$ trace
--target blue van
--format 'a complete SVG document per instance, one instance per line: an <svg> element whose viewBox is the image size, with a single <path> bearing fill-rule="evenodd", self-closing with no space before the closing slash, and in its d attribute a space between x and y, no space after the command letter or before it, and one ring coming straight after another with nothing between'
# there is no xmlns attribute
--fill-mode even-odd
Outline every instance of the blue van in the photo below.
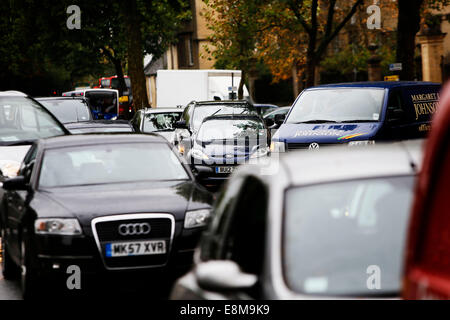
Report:
<svg viewBox="0 0 450 320"><path fill-rule="evenodd" d="M271 146L271 152L281 152L299 149L316 149L322 146L338 144L359 145L372 144L379 140L399 140L421 138L425 137L430 128L430 116L435 112L442 84L427 82L365 82L363 83L350 83L323 85L306 89L299 95L286 117L280 116L275 118L276 126L280 127L273 136Z"/></svg>

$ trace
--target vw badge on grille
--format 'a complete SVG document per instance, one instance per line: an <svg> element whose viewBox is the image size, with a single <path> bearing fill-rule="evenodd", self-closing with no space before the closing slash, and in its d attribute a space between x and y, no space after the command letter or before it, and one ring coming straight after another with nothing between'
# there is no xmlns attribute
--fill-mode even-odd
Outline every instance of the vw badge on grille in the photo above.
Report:
<svg viewBox="0 0 450 320"><path fill-rule="evenodd" d="M129 224L123 224L119 225L118 230L119 234L123 236L140 235L145 235L150 233L151 228L149 223L131 223Z"/></svg>
<svg viewBox="0 0 450 320"><path fill-rule="evenodd" d="M312 142L309 146L309 149L319 149L319 144L315 142L313 144Z"/></svg>

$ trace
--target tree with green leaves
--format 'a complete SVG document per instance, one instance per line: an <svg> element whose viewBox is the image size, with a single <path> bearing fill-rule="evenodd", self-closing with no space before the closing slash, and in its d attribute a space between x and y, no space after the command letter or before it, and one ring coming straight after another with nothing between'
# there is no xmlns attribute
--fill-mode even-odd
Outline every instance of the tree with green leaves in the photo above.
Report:
<svg viewBox="0 0 450 320"><path fill-rule="evenodd" d="M147 97L143 61L144 55L151 54L155 60L160 57L167 49L170 45L176 41L176 36L183 22L187 21L191 16L188 6L188 0L160 0L156 1L140 0L129 0L121 2L123 20L126 32L124 35L127 45L128 67L133 93L134 105L136 110L149 106Z"/></svg>
<svg viewBox="0 0 450 320"><path fill-rule="evenodd" d="M296 21L302 26L307 36L306 67L306 86L309 87L315 85L315 75L316 69L324 55L328 46L352 17L355 13L358 7L365 0L353 0L349 5L350 9L346 12L342 12L342 19L339 21L335 21L337 13L344 6L337 6L337 0L322 1L316 0L302 1L304 0L284 0L289 8L296 17Z"/></svg>
<svg viewBox="0 0 450 320"><path fill-rule="evenodd" d="M238 89L238 99L243 99L243 89L249 73L255 65L256 61L256 47L257 35L259 31L258 16L263 1L255 0L250 1L230 0L203 0L207 6L207 10L204 14L208 27L212 32L209 39L214 49L206 48L209 53L226 68L235 69L240 69L242 73Z"/></svg>
<svg viewBox="0 0 450 320"><path fill-rule="evenodd" d="M68 31L67 34L72 34L71 41L77 41L97 52L114 65L119 81L119 91L125 90L124 70L127 66L133 92L133 103L136 110L149 107L147 97L143 61L144 54L151 54L155 60L159 58L176 39L176 35L182 23L190 17L187 0L177 0L173 1L167 0L152 1L138 0L115 1L109 0L98 2L93 2L89 0L83 0L79 5L82 11L82 28L77 32Z"/></svg>

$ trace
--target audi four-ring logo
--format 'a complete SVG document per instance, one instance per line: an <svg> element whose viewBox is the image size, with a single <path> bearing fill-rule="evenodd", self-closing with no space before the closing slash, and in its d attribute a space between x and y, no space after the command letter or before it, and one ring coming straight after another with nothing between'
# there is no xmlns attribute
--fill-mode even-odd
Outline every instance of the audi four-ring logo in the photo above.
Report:
<svg viewBox="0 0 450 320"><path fill-rule="evenodd" d="M128 224L123 224L119 225L118 230L119 234L123 236L132 235L142 235L149 234L151 229L150 224L148 223L132 223Z"/></svg>

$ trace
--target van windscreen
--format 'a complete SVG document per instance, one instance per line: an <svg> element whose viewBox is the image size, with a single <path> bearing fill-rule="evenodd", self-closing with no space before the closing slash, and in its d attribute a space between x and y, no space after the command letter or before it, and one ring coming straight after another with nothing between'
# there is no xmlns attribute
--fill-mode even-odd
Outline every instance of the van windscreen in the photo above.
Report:
<svg viewBox="0 0 450 320"><path fill-rule="evenodd" d="M333 88L331 89L309 90L304 92L295 103L287 119L286 123L302 123L323 121L340 122L365 121L369 122L374 121L379 121L384 99L384 89L379 89L373 88L369 89L365 88Z"/></svg>

